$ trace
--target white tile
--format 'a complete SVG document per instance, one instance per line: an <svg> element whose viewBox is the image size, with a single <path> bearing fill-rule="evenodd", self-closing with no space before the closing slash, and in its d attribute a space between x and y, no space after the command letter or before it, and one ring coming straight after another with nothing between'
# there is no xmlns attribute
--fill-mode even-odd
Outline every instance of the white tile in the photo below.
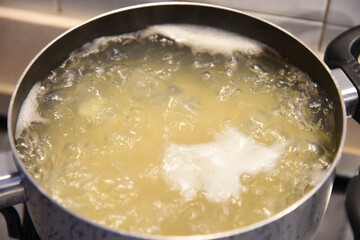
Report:
<svg viewBox="0 0 360 240"><path fill-rule="evenodd" d="M249 1L227 0L195 0L198 2L220 5L237 9L244 10L288 16L307 19L318 20L322 20L325 12L327 0L299 0L295 1L283 0L265 0ZM163 0L101 0L61 0L61 7L64 14L71 15L80 15L83 17L87 18L112 10L119 8L142 3L151 2L160 2ZM194 0L187 0L192 2Z"/></svg>
<svg viewBox="0 0 360 240"><path fill-rule="evenodd" d="M11 92L22 72L34 56L53 39L67 29L62 27L26 22L0 17L0 28L2 32L2 37L0 37L0 79L0 93L7 93Z"/></svg>
<svg viewBox="0 0 360 240"><path fill-rule="evenodd" d="M272 15L268 14L254 13L248 12L252 15L256 16L260 18L268 21L284 29L289 32L297 38L303 42L314 51L318 52L319 40L321 35L322 23L318 21L305 20L301 19L285 17Z"/></svg>
<svg viewBox="0 0 360 240"><path fill-rule="evenodd" d="M321 45L320 51L324 52L327 46L331 41L332 40L336 37L343 32L344 32L350 28L348 27L347 27L336 25L327 24L325 29L323 41Z"/></svg>
<svg viewBox="0 0 360 240"><path fill-rule="evenodd" d="M358 0L331 0L329 13L328 17L328 21L329 23L346 25L351 26L359 25L360 23L360 1Z"/></svg>
<svg viewBox="0 0 360 240"><path fill-rule="evenodd" d="M314 50L318 49L322 23L321 22L312 20L298 19L299 16L308 17L313 13L317 13L312 18L321 18L322 13L326 0L322 0L311 2L311 11L308 11L310 2L307 0L303 0L291 2L286 0L271 1L272 4L262 0L254 2L254 5L251 5L250 1L210 0L198 0L198 2L203 2L217 4L221 4L228 7L234 7L246 9L250 8L261 11L270 11L297 16L296 18L282 16L278 16L256 12L245 11L251 14L270 21L282 27L303 41ZM99 0L79 0L75 1L71 0L62 0L62 8L65 14L77 14L77 18L80 14L84 14L88 16L93 16L107 11L126 6L148 2L156 2L153 0L125 0L121 1L113 0L105 0L100 2ZM86 12L83 8L86 1ZM275 7L272 5L279 5L279 7ZM299 4L303 5L301 8Z"/></svg>
<svg viewBox="0 0 360 240"><path fill-rule="evenodd" d="M283 0L258 0L254 1L244 0L196 0L199 2L210 3L234 8L239 9L279 15L296 17L301 18L316 20L322 20L324 16L326 8L327 0L299 0L295 1Z"/></svg>
<svg viewBox="0 0 360 240"><path fill-rule="evenodd" d="M10 7L22 9L32 10L35 11L51 13L56 13L57 11L57 4L56 0L0 0L0 5Z"/></svg>
<svg viewBox="0 0 360 240"><path fill-rule="evenodd" d="M61 0L61 14L83 19L87 19L109 11L129 6L134 5L152 2L161 2L165 0L100 0L75 0L77 1L71 0Z"/></svg>

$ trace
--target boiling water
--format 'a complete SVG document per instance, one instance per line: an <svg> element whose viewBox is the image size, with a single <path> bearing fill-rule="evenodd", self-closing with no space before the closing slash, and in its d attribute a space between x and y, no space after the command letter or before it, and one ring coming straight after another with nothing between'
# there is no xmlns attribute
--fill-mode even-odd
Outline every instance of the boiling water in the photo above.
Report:
<svg viewBox="0 0 360 240"><path fill-rule="evenodd" d="M60 66L52 71L47 78L36 84L31 91L20 112L16 135L17 150L27 169L41 186L54 198L68 208L94 221L116 229L151 235L184 235L213 233L243 227L270 217L294 203L313 187L330 166L335 151L333 106L330 100L308 76L286 62L273 50L261 44L236 35L218 30L185 25L160 25L136 33L97 39L75 52Z"/></svg>

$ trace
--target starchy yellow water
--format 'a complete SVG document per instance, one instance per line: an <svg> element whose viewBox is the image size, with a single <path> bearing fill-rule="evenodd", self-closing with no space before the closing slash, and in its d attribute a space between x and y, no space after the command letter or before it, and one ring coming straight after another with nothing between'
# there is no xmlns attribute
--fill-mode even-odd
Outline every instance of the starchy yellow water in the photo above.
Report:
<svg viewBox="0 0 360 240"><path fill-rule="evenodd" d="M16 137L17 150L27 169L41 186L55 199L73 211L91 220L116 229L151 235L185 235L214 233L243 227L265 219L288 207L307 193L319 180L331 163L335 151L333 109L331 101L307 75L284 61L277 53L263 45L239 36L217 30L185 25L165 25L153 27L142 32L98 39L74 53L60 66L52 71L48 77L34 86L22 108L18 122Z"/></svg>

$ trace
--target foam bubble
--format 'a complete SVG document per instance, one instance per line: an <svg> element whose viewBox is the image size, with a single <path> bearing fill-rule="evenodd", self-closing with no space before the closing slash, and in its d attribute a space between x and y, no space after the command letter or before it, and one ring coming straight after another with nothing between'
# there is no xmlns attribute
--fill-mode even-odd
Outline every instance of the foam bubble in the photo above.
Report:
<svg viewBox="0 0 360 240"><path fill-rule="evenodd" d="M241 186L240 176L244 173L255 174L261 171L266 171L270 170L276 165L277 161L285 148L286 143L280 143L269 147L261 145L250 139L241 133L235 128L228 128L224 132L215 134L214 142L202 143L190 145L186 145L170 143L166 146L164 154L162 167L164 179L170 186L173 190L178 191L188 201L194 199L199 192L203 192L208 200L214 202L221 202L226 201L233 197L235 198L239 197Z"/></svg>
<svg viewBox="0 0 360 240"><path fill-rule="evenodd" d="M190 47L194 53L207 52L214 55L217 54L222 54L225 56L231 56L236 51L244 53L257 53L262 52L265 46L258 42L236 34L213 28L203 26L172 24L166 24L162 25L155 25L150 27L141 34L145 37L155 34L160 34L168 38L175 40L178 43Z"/></svg>
<svg viewBox="0 0 360 240"><path fill-rule="evenodd" d="M100 37L95 39L91 42L85 43L81 48L75 51L70 54L69 58L80 57L82 57L99 52L99 50L101 46L102 45L108 41L112 40L116 40L116 37Z"/></svg>
<svg viewBox="0 0 360 240"><path fill-rule="evenodd" d="M17 123L16 132L15 134L17 139L26 127L27 128L32 122L45 122L46 120L40 116L37 110L39 104L37 99L40 94L42 93L43 89L40 82L37 82L31 89L21 107L18 118Z"/></svg>

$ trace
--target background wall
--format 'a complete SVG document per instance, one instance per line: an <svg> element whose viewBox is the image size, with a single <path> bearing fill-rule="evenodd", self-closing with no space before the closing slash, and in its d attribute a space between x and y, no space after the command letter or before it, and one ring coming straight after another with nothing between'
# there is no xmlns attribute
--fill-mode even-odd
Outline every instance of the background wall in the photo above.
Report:
<svg viewBox="0 0 360 240"><path fill-rule="evenodd" d="M328 42L339 33L352 26L360 24L360 0L295 0L297 1L286 0L196 0L199 2L211 3L235 8L246 11L275 23L288 30L303 40L316 50L323 51ZM135 4L150 2L158 2L162 0L60 0L0 0L0 6L5 6L13 8L30 10L62 16L68 16L79 19L84 20L107 11Z"/></svg>

